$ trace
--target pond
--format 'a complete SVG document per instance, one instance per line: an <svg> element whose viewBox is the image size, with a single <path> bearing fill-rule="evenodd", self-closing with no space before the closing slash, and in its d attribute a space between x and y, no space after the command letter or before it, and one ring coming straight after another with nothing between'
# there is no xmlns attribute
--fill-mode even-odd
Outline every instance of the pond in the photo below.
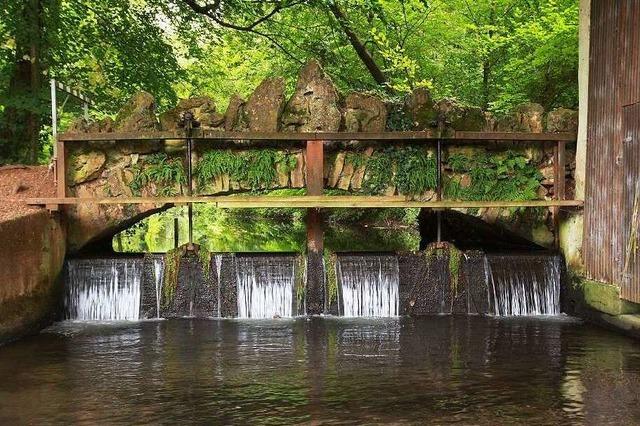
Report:
<svg viewBox="0 0 640 426"><path fill-rule="evenodd" d="M171 320L111 323L61 322L35 336L0 348L0 424L108 424L121 423L185 424L200 423L243 424L453 423L494 424L530 423L541 424L635 424L640 422L640 344L565 316L516 318L436 316L417 319L405 318L374 319L306 318L261 321L221 320Z"/></svg>

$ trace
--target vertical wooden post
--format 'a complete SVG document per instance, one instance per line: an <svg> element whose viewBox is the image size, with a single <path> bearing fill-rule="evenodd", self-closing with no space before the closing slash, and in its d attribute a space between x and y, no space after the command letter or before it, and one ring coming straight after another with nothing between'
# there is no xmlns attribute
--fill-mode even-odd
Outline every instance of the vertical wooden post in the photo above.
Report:
<svg viewBox="0 0 640 426"><path fill-rule="evenodd" d="M57 141L56 144L57 157L55 165L56 178L57 182L57 198L66 198L67 194L66 189L66 152L65 145L63 141Z"/></svg>
<svg viewBox="0 0 640 426"><path fill-rule="evenodd" d="M554 150L554 200L564 200L565 198L566 161L565 149L566 141L557 141ZM560 210L558 206L554 206L552 209L552 215L554 230L554 241L556 250L560 248L559 228L560 222Z"/></svg>
<svg viewBox="0 0 640 426"><path fill-rule="evenodd" d="M323 232L322 215L320 209L314 208L308 208L306 217L307 235L307 265L306 302L307 314L314 315L320 314L326 311L324 280L323 253ZM319 196L323 194L323 173L324 165L323 140L307 141L305 158L306 166L306 184L308 196Z"/></svg>

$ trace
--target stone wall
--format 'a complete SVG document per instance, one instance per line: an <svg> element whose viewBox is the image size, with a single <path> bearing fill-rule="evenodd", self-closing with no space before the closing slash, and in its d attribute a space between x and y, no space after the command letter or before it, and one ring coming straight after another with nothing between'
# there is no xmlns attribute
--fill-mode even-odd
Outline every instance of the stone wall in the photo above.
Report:
<svg viewBox="0 0 640 426"><path fill-rule="evenodd" d="M34 211L34 213L0 223L0 235L4 235L0 253L0 335L0 344L39 330L53 320L59 303L62 285L58 278L62 269L65 253L65 232L58 219L51 217L47 211Z"/></svg>
<svg viewBox="0 0 640 426"><path fill-rule="evenodd" d="M417 89L400 104L389 104L369 93L341 94L319 64L312 60L301 69L294 92L287 96L282 78L269 78L262 82L246 100L236 95L231 99L225 113L221 113L211 99L203 97L181 100L176 107L157 116L153 96L142 92L133 97L115 118L89 123L80 120L72 125L70 132L92 132L174 130L179 127L182 114L191 110L202 129L234 131L330 131L375 132L398 130L424 130L436 135L451 135L455 130L549 132L576 131L577 112L561 109L547 113L537 104L526 104L516 108L509 116L497 118L475 107L464 106L452 99L434 100L426 89ZM70 145L68 161L68 194L80 197L181 195L186 193L184 174L185 148L182 140L136 142L112 141ZM306 167L303 147L292 144L289 149L272 149L269 155L257 155L247 140L217 148L223 155L214 158L210 145L199 144L192 157L195 170L195 194L207 195L271 189L304 188ZM433 198L435 188L423 185L417 191L397 184L398 164L404 165L407 161L399 160L379 168L390 173L383 183L372 187L375 160L405 151L399 146L353 141L327 146L324 175L326 188L358 193L395 194L426 201ZM110 235L164 206L157 205L103 205L88 204L70 208L69 249L75 251L94 239ZM482 147L452 146L445 149L445 179L456 182L463 191L474 184L467 171L456 170L448 161L453 156L475 159L483 155L497 155L509 148L538 170L540 175L536 193L539 198L548 199L553 196L553 149L552 145L502 143ZM524 235L547 247L553 242L550 213L546 212L533 218L511 210L486 209L470 212L490 223L497 223L516 232L525 229ZM568 151L567 196L573 195L574 152ZM423 165L433 160L433 148L415 149ZM270 173L248 171L245 165L266 164Z"/></svg>

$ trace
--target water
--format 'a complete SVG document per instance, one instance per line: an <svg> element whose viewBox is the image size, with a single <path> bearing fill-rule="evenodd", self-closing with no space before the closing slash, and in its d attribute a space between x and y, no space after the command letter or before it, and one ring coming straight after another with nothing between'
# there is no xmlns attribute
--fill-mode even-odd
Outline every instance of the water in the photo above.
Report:
<svg viewBox="0 0 640 426"><path fill-rule="evenodd" d="M161 318L161 299L163 282L164 272L164 260L160 258L154 258L153 261L154 283L156 304L156 318Z"/></svg>
<svg viewBox="0 0 640 426"><path fill-rule="evenodd" d="M510 318L437 316L424 318L366 319L324 318L253 321L225 320L177 320L100 324L60 323L43 333L0 348L0 401L0 424L383 424L609 424L624 425L639 424L638 384L640 380L640 346L637 342L566 318Z"/></svg>
<svg viewBox="0 0 640 426"><path fill-rule="evenodd" d="M294 256L236 256L236 270L238 286L238 318L246 318L261 319L279 317L293 317L293 302L295 277Z"/></svg>
<svg viewBox="0 0 640 426"><path fill-rule="evenodd" d="M384 317L397 316L399 311L399 272L397 256L369 255L361 255L359 256L339 256L337 263L337 275L342 294L343 316L348 317Z"/></svg>
<svg viewBox="0 0 640 426"><path fill-rule="evenodd" d="M67 261L67 270L65 304L65 318L76 320L139 320L143 263L143 259L131 259L119 258L117 259L75 259Z"/></svg>
<svg viewBox="0 0 640 426"><path fill-rule="evenodd" d="M502 256L492 255L486 257L485 269L487 273L490 303L496 315L508 316L513 315L558 315L560 311L561 257L553 255L532 255Z"/></svg>

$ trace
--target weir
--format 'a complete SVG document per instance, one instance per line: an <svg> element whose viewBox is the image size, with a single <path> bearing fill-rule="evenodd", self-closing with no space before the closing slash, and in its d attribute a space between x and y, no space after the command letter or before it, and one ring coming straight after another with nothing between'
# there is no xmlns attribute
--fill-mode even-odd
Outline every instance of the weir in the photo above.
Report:
<svg viewBox="0 0 640 426"><path fill-rule="evenodd" d="M238 318L257 318L292 317L294 310L294 297L295 265L294 258L289 256L238 256L236 260L236 269L238 288Z"/></svg>
<svg viewBox="0 0 640 426"><path fill-rule="evenodd" d="M561 257L557 255L543 255L525 254L523 255L489 255L485 257L485 269L489 291L490 304L495 315L504 316L533 315L560 315L561 267Z"/></svg>
<svg viewBox="0 0 640 426"><path fill-rule="evenodd" d="M67 261L65 309L65 318L73 320L138 320L140 310L142 267L142 259L122 258L124 259L77 259Z"/></svg>
<svg viewBox="0 0 640 426"><path fill-rule="evenodd" d="M398 260L395 255L352 255L348 256L338 256L337 265L337 272L341 293L340 301L342 306L341 312L344 317L390 317L399 315L399 273Z"/></svg>
<svg viewBox="0 0 640 426"><path fill-rule="evenodd" d="M127 320L188 317L261 319L286 318L310 314L306 311L307 299L315 296L309 289L306 258L295 254L241 253L214 254L200 257L187 253L178 262L173 254L161 255L154 254L139 258L72 259L67 261L65 289L65 318L73 320ZM486 254L479 251L457 252L438 252L426 251L400 254L346 253L334 256L335 261L325 264L321 290L328 298L319 302L321 313L347 317L392 317L404 315L465 314L481 314L504 316L556 315L561 314L563 259L555 253L538 253Z"/></svg>

